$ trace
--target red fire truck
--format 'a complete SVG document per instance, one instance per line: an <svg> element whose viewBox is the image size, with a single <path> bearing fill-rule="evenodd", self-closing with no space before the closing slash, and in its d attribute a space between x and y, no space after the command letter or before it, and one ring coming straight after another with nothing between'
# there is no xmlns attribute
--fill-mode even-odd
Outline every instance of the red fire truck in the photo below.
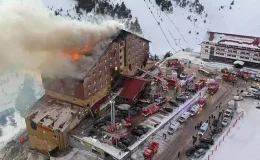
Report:
<svg viewBox="0 0 260 160"><path fill-rule="evenodd" d="M206 80L202 79L200 79L195 85L195 89L200 90L198 89L202 89L206 84Z"/></svg>
<svg viewBox="0 0 260 160"><path fill-rule="evenodd" d="M216 93L219 88L219 83L214 82L216 83L212 83L208 85L208 90L209 94L210 94L212 95Z"/></svg>
<svg viewBox="0 0 260 160"><path fill-rule="evenodd" d="M144 160L151 160L154 155L157 151L159 147L159 143L155 142L152 142L149 146L144 152L143 154L144 156Z"/></svg>
<svg viewBox="0 0 260 160"><path fill-rule="evenodd" d="M179 64L179 60L177 59L168 59L166 63L166 66L169 67L174 66Z"/></svg>
<svg viewBox="0 0 260 160"><path fill-rule="evenodd" d="M145 116L146 117L155 113L159 111L159 107L154 104L153 104L149 105L149 106L142 109L143 113L142 112L143 116Z"/></svg>
<svg viewBox="0 0 260 160"><path fill-rule="evenodd" d="M224 81L235 82L238 80L237 76L234 74L224 74L223 73L222 78Z"/></svg>

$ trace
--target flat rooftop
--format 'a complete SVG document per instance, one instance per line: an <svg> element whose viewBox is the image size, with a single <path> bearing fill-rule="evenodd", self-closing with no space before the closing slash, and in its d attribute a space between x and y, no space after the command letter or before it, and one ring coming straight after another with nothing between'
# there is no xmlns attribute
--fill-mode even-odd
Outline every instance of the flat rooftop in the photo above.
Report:
<svg viewBox="0 0 260 160"><path fill-rule="evenodd" d="M209 42L211 42L221 44L237 46L250 48L259 49L260 49L259 39L260 39L259 37L248 36L242 35L233 34L225 33L211 32L207 32L204 38L204 41Z"/></svg>
<svg viewBox="0 0 260 160"><path fill-rule="evenodd" d="M34 123L51 128L51 129L56 130L63 131L71 122L71 120L79 116L80 111L84 112L84 110L82 107L62 101L58 100L46 95L45 95L40 99L39 99L31 109L24 114L24 117L31 119Z"/></svg>

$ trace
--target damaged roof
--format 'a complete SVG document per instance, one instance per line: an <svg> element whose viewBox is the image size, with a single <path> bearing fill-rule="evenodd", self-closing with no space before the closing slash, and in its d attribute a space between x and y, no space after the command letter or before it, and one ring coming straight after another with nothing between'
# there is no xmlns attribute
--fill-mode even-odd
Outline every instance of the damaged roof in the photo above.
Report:
<svg viewBox="0 0 260 160"><path fill-rule="evenodd" d="M71 121L79 116L79 113L84 111L84 109L78 106L62 101L53 98L47 95L45 95L40 99L39 99L31 109L24 114L24 117L28 118L34 122L34 123L51 128L51 129L56 130L63 131L71 122Z"/></svg>
<svg viewBox="0 0 260 160"><path fill-rule="evenodd" d="M112 42L115 42L121 39L124 39L127 35L132 34L133 34L144 40L148 42L150 42L150 41L140 36L125 30L120 30L119 34L118 35L107 40L99 43L93 48L93 52L89 53L85 55L80 55L79 61L74 62L76 63L76 65L77 71L74 76L74 78L80 79L84 79L85 77L88 73L95 65L96 63L99 59L107 50L110 46Z"/></svg>

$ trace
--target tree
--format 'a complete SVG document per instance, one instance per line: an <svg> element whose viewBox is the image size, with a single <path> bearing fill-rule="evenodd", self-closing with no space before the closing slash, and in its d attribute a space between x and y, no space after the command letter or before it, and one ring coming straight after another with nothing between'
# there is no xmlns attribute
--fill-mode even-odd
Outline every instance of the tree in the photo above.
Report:
<svg viewBox="0 0 260 160"><path fill-rule="evenodd" d="M158 56L155 54L154 55L154 59L155 61L159 61L160 60Z"/></svg>
<svg viewBox="0 0 260 160"><path fill-rule="evenodd" d="M0 136L4 135L3 134L2 128L0 128Z"/></svg>
<svg viewBox="0 0 260 160"><path fill-rule="evenodd" d="M1 116L0 119L0 125L2 126L6 126L7 122L6 116Z"/></svg>
<svg viewBox="0 0 260 160"><path fill-rule="evenodd" d="M27 75L26 74L24 81L24 82L21 88L19 89L17 99L16 97L15 103L15 107L17 111L21 114L23 114L35 103L36 99L35 95L35 91L32 87L34 86L34 80L31 76Z"/></svg>
<svg viewBox="0 0 260 160"><path fill-rule="evenodd" d="M134 23L135 28L135 32L142 34L142 32L141 27L137 18L137 16Z"/></svg>
<svg viewBox="0 0 260 160"><path fill-rule="evenodd" d="M234 0L233 0L230 5L234 5Z"/></svg>
<svg viewBox="0 0 260 160"><path fill-rule="evenodd" d="M164 59L165 59L172 56L173 54L169 51L164 55Z"/></svg>

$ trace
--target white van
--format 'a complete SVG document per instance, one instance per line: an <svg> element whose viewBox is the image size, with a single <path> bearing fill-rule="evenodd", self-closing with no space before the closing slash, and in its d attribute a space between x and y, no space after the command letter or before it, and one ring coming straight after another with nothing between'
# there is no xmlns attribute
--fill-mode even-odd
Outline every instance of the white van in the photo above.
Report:
<svg viewBox="0 0 260 160"><path fill-rule="evenodd" d="M197 114L200 108L201 107L197 104L193 106L192 107L189 111L191 114L191 116L193 116Z"/></svg>
<svg viewBox="0 0 260 160"><path fill-rule="evenodd" d="M248 90L250 92L254 94L258 94L259 96L260 93L258 89L253 87L249 87Z"/></svg>
<svg viewBox="0 0 260 160"><path fill-rule="evenodd" d="M186 121L187 121L187 120L190 116L191 115L190 112L186 111L181 115L181 116L178 121L178 122L182 123Z"/></svg>
<svg viewBox="0 0 260 160"><path fill-rule="evenodd" d="M178 130L180 126L180 123L176 121L172 124L171 124L168 130L168 134L172 134Z"/></svg>

